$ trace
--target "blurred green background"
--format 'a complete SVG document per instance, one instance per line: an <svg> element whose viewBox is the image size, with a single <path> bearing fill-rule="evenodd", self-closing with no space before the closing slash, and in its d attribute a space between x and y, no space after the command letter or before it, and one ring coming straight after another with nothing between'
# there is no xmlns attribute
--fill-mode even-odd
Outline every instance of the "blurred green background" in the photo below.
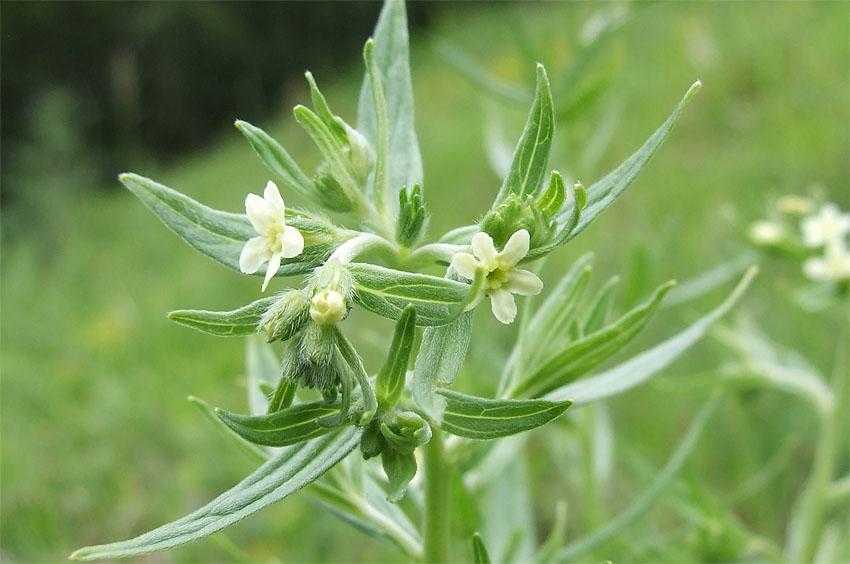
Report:
<svg viewBox="0 0 850 564"><path fill-rule="evenodd" d="M260 191L268 175L240 134L228 127L238 116L271 130L308 169L319 159L285 109L308 98L299 73L310 67L335 109L352 122L360 80L359 47L373 26L377 4L41 4L3 3L2 271L2 523L0 557L7 561L58 561L79 546L131 536L183 514L228 487L252 469L252 463L217 434L185 399L190 393L233 410L244 410L243 341L207 337L169 323L164 313L182 307L230 308L256 298L259 283L225 270L186 247L111 178L125 170L150 176L217 208L240 211L246 193ZM845 208L850 204L850 12L845 3L660 3L641 7L594 61L595 71L609 81L605 96L560 124L555 166L567 167L587 184L629 155L668 114L691 83L700 77L705 85L676 130L624 199L551 262L543 278L552 283L569 263L588 249L597 252L597 277L641 271L628 292L635 295L668 278L686 278L741 253L744 227L777 194L805 192L814 183ZM584 26L612 4L544 3L411 5L413 78L433 236L479 217L499 184L483 149L487 111L506 113L509 139L518 136L526 109L486 99L446 61L437 46L452 44L503 81L531 88L534 58L546 63L554 84L577 54ZM769 494L729 508L756 533L780 541L788 508L809 465L814 419L802 405L782 395L750 393L727 400L683 478L723 497L793 436L801 439ZM147 558L151 561L394 561L394 552L322 512L305 496L299 496L204 542ZM618 457L634 452L657 468L663 464L707 390L687 378L723 363L724 349L707 342L652 384L611 402ZM797 308L789 297L798 273L768 263L743 308L780 342L801 347L824 372L830 367L834 328ZM482 315L465 386L492 391L512 331ZM551 519L551 500L576 493L556 480L579 460L553 461L541 444L545 431L536 433L530 460L540 520ZM348 329L375 369L389 325L361 316ZM718 293L658 317L643 343L665 336L721 298ZM612 514L645 483L618 460L616 488L606 494ZM611 137L596 159L581 157L612 106L620 107ZM660 530L678 518L663 503L652 514ZM80 39L65 31L47 34L50 27L87 29L106 29ZM98 99L99 78L84 73L95 67L108 92Z"/></svg>

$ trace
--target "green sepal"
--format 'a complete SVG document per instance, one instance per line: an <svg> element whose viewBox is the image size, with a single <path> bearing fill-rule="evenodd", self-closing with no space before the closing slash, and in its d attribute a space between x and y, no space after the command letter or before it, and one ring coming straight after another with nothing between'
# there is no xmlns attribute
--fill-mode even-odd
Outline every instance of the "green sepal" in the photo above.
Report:
<svg viewBox="0 0 850 564"><path fill-rule="evenodd" d="M418 241L422 234L428 217L421 185L416 184L411 188L402 188L399 192L399 213L396 225L396 240L405 247L411 247Z"/></svg>
<svg viewBox="0 0 850 564"><path fill-rule="evenodd" d="M342 143L347 142L347 136L344 126L337 121L337 117L330 108L325 97L319 89L311 72L307 71L305 75L310 91L312 104L316 112L325 124L338 139Z"/></svg>
<svg viewBox="0 0 850 564"><path fill-rule="evenodd" d="M552 238L554 224L542 211L532 196L523 196L515 194L509 194L505 199L485 214L481 221L481 230L489 234L493 238L495 246L501 248L515 232L522 229L528 230L530 237L530 247L533 249L544 244Z"/></svg>
<svg viewBox="0 0 850 564"><path fill-rule="evenodd" d="M367 460L381 454L387 446L387 442L380 429L380 422L375 420L366 428L362 436L360 444L360 448L363 458Z"/></svg>
<svg viewBox="0 0 850 564"><path fill-rule="evenodd" d="M177 310L168 313L166 317L179 324L210 334L218 336L241 336L256 333L264 315L279 298L271 295L231 311Z"/></svg>
<svg viewBox="0 0 850 564"><path fill-rule="evenodd" d="M536 204L541 213L547 218L551 219L559 212L563 205L566 197L566 191L564 181L560 173L556 169L551 173L549 185L546 190L539 195L536 200Z"/></svg>
<svg viewBox="0 0 850 564"><path fill-rule="evenodd" d="M440 428L449 433L468 438L485 440L503 437L526 431L541 426L558 417L571 405L570 401L553 401L536 399L528 400L494 399L477 397L442 388L436 392L447 400Z"/></svg>
<svg viewBox="0 0 850 564"><path fill-rule="evenodd" d="M388 480L388 488L387 497L388 501L395 503L401 500L405 496L409 484L416 474L417 468L416 458L412 452L404 452L389 448L383 451L381 455L382 465L387 476Z"/></svg>
<svg viewBox="0 0 850 564"><path fill-rule="evenodd" d="M386 361L377 375L376 384L376 393L379 405L385 410L395 405L400 398L404 389L407 369L412 352L415 333L416 312L412 305L408 305L403 312L397 323Z"/></svg>
<svg viewBox="0 0 850 564"><path fill-rule="evenodd" d="M473 560L474 564L491 564L491 559L481 536L478 532L473 534L471 541L473 552Z"/></svg>
<svg viewBox="0 0 850 564"><path fill-rule="evenodd" d="M432 439L432 430L428 422L416 413L408 411L402 411L389 414L380 425L380 430L384 438L392 448L403 451L412 452L416 448L426 444Z"/></svg>
<svg viewBox="0 0 850 564"><path fill-rule="evenodd" d="M340 411L340 405L331 405L321 401L300 404L265 415L251 416L236 414L217 408L215 412L219 419L240 436L251 443L264 446L279 447L296 444L329 433L333 428L319 423L321 419L337 415Z"/></svg>

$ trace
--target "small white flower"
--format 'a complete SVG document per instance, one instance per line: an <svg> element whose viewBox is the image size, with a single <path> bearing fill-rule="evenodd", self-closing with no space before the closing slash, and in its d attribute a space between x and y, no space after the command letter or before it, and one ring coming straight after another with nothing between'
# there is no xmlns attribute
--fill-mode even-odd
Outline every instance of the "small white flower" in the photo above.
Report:
<svg viewBox="0 0 850 564"><path fill-rule="evenodd" d="M278 272L282 258L292 258L302 254L304 247L304 238L296 228L286 225L284 202L275 183L269 180L265 188L263 198L253 193L247 195L245 202L246 213L258 236L250 239L246 242L241 252L239 261L240 269L243 273L251 274L256 273L263 264L267 263L265 278L261 290L265 291L271 279Z"/></svg>
<svg viewBox="0 0 850 564"><path fill-rule="evenodd" d="M530 238L528 231L523 229L514 233L507 242L501 252L497 251L491 237L485 232L476 233L472 238L471 243L473 254L465 253L456 253L453 257L451 265L455 272L461 276L470 280L474 279L477 270L482 269L487 273L485 292L490 298L492 311L497 320L505 324L511 324L516 317L517 309L513 294L528 296L538 294L543 288L543 282L532 272L515 268L519 261L526 256L529 250Z"/></svg>
<svg viewBox="0 0 850 564"><path fill-rule="evenodd" d="M823 206L817 214L806 217L801 224L804 242L807 246L812 247L826 246L840 240L850 232L850 214L843 214L835 204L830 203Z"/></svg>
<svg viewBox="0 0 850 564"><path fill-rule="evenodd" d="M814 257L805 261L803 268L805 275L812 280L824 282L836 282L844 280L850 280L850 250L848 250L842 240L838 239L826 247L825 253L823 257Z"/></svg>
<svg viewBox="0 0 850 564"><path fill-rule="evenodd" d="M770 221L762 220L752 224L749 230L749 237L754 244L768 246L777 244L783 240L785 236L785 231L782 225Z"/></svg>

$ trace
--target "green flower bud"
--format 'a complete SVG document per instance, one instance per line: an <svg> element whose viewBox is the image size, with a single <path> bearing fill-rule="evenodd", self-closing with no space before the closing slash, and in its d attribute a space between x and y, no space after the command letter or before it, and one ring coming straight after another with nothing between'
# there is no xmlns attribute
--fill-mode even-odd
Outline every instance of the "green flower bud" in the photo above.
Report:
<svg viewBox="0 0 850 564"><path fill-rule="evenodd" d="M399 213L396 228L396 238L398 242L407 247L411 247L419 238L423 231L427 218L427 213L421 186L417 184L410 189L404 188L399 191Z"/></svg>
<svg viewBox="0 0 850 564"><path fill-rule="evenodd" d="M549 240L554 230L554 226L552 222L541 209L538 203L529 196L524 197L514 194L510 194L499 204L488 212L481 221L481 229L492 237L496 246L502 248L512 234L522 229L528 230L531 238L531 248L539 247Z"/></svg>
<svg viewBox="0 0 850 564"><path fill-rule="evenodd" d="M367 460L381 454L387 445L386 441L383 436L380 430L380 421L376 419L366 428L361 438L360 444L360 448L363 458Z"/></svg>
<svg viewBox="0 0 850 564"><path fill-rule="evenodd" d="M342 380L341 374L345 367L340 365L336 348L336 341L332 326L326 326L308 323L305 329L289 342L283 356L282 365L283 376L297 381L301 386L320 390L326 398L333 398Z"/></svg>
<svg viewBox="0 0 850 564"><path fill-rule="evenodd" d="M338 117L336 121L344 127L349 147L349 158L352 169L359 181L363 182L367 179L374 166L376 158L374 150L368 140L358 131L350 126Z"/></svg>
<svg viewBox="0 0 850 564"><path fill-rule="evenodd" d="M354 207L353 203L342 187L329 170L327 164L323 162L318 168L314 177L314 182L317 192L317 198L321 204L328 209L335 212L344 213L351 211Z"/></svg>
<svg viewBox="0 0 850 564"><path fill-rule="evenodd" d="M298 290L290 290L280 295L280 297L263 315L259 326L262 332L266 335L268 342L279 340L286 341L302 329L309 320L310 301L304 291Z"/></svg>

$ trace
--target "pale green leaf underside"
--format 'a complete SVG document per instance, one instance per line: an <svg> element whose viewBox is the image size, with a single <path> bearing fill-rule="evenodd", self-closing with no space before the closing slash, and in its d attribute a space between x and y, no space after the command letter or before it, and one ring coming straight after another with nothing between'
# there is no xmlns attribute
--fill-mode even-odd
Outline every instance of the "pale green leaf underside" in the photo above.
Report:
<svg viewBox="0 0 850 564"><path fill-rule="evenodd" d="M278 297L272 296L258 300L240 308L231 311L179 310L173 311L168 314L168 318L178 323L212 335L221 336L239 336L255 333L262 316L275 301Z"/></svg>
<svg viewBox="0 0 850 564"><path fill-rule="evenodd" d="M525 400L491 399L472 396L441 388L436 392L446 400L441 428L451 434L474 439L493 439L507 436L526 431L541 426L558 417L571 405L571 401Z"/></svg>
<svg viewBox="0 0 850 564"><path fill-rule="evenodd" d="M319 419L333 416L339 413L339 406L317 401L298 405L266 415L247 416L216 409L215 414L227 427L244 439L254 444L275 447L287 446L323 435L333 430L333 428L319 424Z"/></svg>
<svg viewBox="0 0 850 564"><path fill-rule="evenodd" d="M423 171L418 141L415 130L413 91L410 71L408 35L406 9L403 0L387 0L384 5L373 36L374 42L373 56L376 68L380 71L386 101L389 130L389 159L387 170L389 192L387 201L398 206L398 193L402 187L423 183ZM369 140L373 147L377 147L377 118L368 74L364 79L360 94L358 109L358 129Z"/></svg>
<svg viewBox="0 0 850 564"><path fill-rule="evenodd" d="M569 399L578 405L600 400L617 395L641 384L671 364L692 346L704 337L713 324L729 312L741 298L749 286L757 272L757 268L751 267L728 297L716 308L690 325L682 331L659 344L608 370L596 375L567 385L550 392L545 397L553 401Z"/></svg>
<svg viewBox="0 0 850 564"><path fill-rule="evenodd" d="M287 449L261 466L238 484L203 507L184 517L130 540L83 548L71 555L72 559L85 560L110 559L135 556L170 548L208 536L227 527L275 502L282 500L315 480L340 461L358 445L362 431L354 427L347 428L301 444L297 448Z"/></svg>
<svg viewBox="0 0 850 564"><path fill-rule="evenodd" d="M469 285L447 279L428 275L395 270L365 263L352 263L348 268L352 276L355 300L363 307L381 316L396 320L400 317L407 306L412 305L416 312L416 324L420 326L433 326L446 324L459 315L469 292Z"/></svg>
<svg viewBox="0 0 850 564"><path fill-rule="evenodd" d="M172 189L147 178L131 173L126 173L119 176L122 183L169 228L197 251L240 273L239 258L242 248L247 240L257 235L245 215L220 211L204 205ZM305 253L293 259L284 259L277 275L290 275L306 273L325 260L333 249L329 245L324 248L305 248ZM265 275L264 267L256 275Z"/></svg>

